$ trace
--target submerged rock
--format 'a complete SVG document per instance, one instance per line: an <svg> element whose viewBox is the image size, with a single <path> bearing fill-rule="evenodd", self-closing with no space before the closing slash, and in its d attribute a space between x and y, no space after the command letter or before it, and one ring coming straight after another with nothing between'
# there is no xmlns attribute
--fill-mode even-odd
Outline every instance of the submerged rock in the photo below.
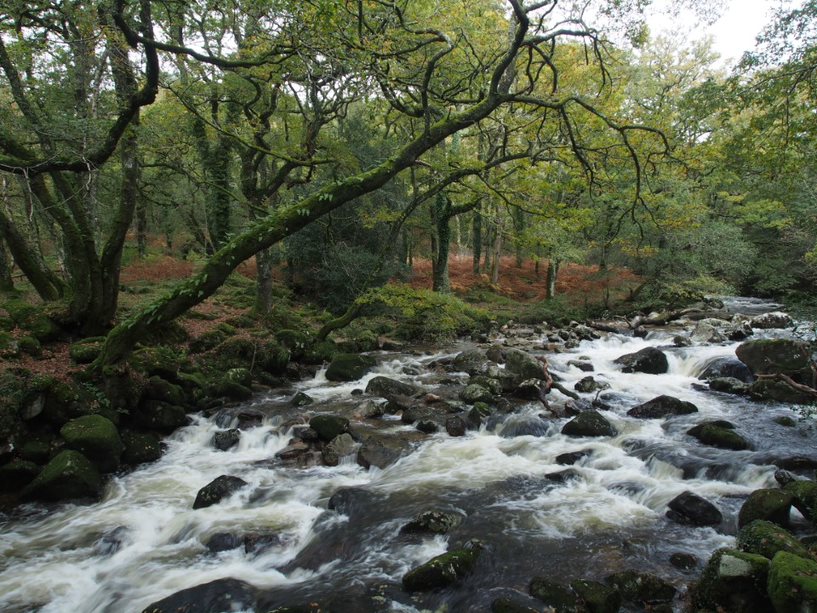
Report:
<svg viewBox="0 0 817 613"><path fill-rule="evenodd" d="M585 609L590 613L617 613L621 606L621 596L617 590L595 581L583 580L574 580L570 585L574 592L578 595Z"/></svg>
<svg viewBox="0 0 817 613"><path fill-rule="evenodd" d="M245 481L238 477L226 475L221 475L205 486L199 491L193 505L193 509L198 509L208 507L216 504L240 489L249 484Z"/></svg>
<svg viewBox="0 0 817 613"><path fill-rule="evenodd" d="M653 347L647 347L637 352L623 355L613 361L622 366L622 372L629 373L640 372L650 374L663 374L667 372L669 367L667 357L661 350Z"/></svg>
<svg viewBox="0 0 817 613"><path fill-rule="evenodd" d="M595 410L591 410L583 412L565 424L561 432L570 436L590 437L603 436L616 436L618 432L607 419Z"/></svg>
<svg viewBox="0 0 817 613"><path fill-rule="evenodd" d="M555 463L561 465L572 465L584 459L593 455L593 449L586 449L584 450L564 453L559 455L555 458Z"/></svg>
<svg viewBox="0 0 817 613"><path fill-rule="evenodd" d="M684 415L698 412L698 408L693 403L681 400L671 396L666 395L662 395L636 406L629 410L627 414L632 417L641 418L661 418L678 415Z"/></svg>
<svg viewBox="0 0 817 613"><path fill-rule="evenodd" d="M703 371L698 377L703 380L710 380L719 378L730 377L738 380L744 383L751 383L754 379L751 371L748 366L735 357L721 357L713 360L708 363Z"/></svg>
<svg viewBox="0 0 817 613"><path fill-rule="evenodd" d="M740 509L738 517L738 527L741 528L756 520L765 520L784 527L789 526L789 518L794 497L791 493L778 489L758 489L751 493Z"/></svg>
<svg viewBox="0 0 817 613"><path fill-rule="evenodd" d="M703 498L689 491L685 491L668 503L669 509L666 514L668 518L680 524L696 526L710 526L719 525L723 518L721 513L715 505Z"/></svg>
<svg viewBox="0 0 817 613"><path fill-rule="evenodd" d="M404 589L409 592L422 591L428 591L449 586L462 579L472 571L482 550L482 545L474 542L467 544L465 548L446 553L436 557L409 572L403 577L402 584Z"/></svg>

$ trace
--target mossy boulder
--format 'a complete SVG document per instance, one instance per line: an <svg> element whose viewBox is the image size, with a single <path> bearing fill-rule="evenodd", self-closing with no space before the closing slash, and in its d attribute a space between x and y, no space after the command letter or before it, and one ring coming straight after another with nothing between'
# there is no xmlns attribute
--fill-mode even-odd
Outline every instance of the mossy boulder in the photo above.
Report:
<svg viewBox="0 0 817 613"><path fill-rule="evenodd" d="M598 412L593 410L583 412L565 424L561 431L564 435L583 437L616 436L618 432L612 424Z"/></svg>
<svg viewBox="0 0 817 613"><path fill-rule="evenodd" d="M38 339L32 336L24 336L19 339L18 344L20 351L25 354L36 358L42 356L42 344Z"/></svg>
<svg viewBox="0 0 817 613"><path fill-rule="evenodd" d="M297 360L303 358L313 341L311 335L307 332L302 332L290 329L282 329L275 333L276 340L284 347L289 350L293 359Z"/></svg>
<svg viewBox="0 0 817 613"><path fill-rule="evenodd" d="M336 355L330 364L326 372L326 378L331 381L337 381L342 382L353 381L361 378L377 364L373 357L359 354L354 354L346 353Z"/></svg>
<svg viewBox="0 0 817 613"><path fill-rule="evenodd" d="M586 580L574 580L570 585L581 601L585 610L589 613L617 613L621 606L621 596L615 588L610 587L598 582Z"/></svg>
<svg viewBox="0 0 817 613"><path fill-rule="evenodd" d="M0 492L15 492L26 486L37 476L41 469L41 466L33 462L16 458L0 467Z"/></svg>
<svg viewBox="0 0 817 613"><path fill-rule="evenodd" d="M372 395L379 396L383 398L390 399L395 396L413 396L418 393L418 389L414 386L410 384L383 376L377 376L370 380L366 387L365 392Z"/></svg>
<svg viewBox="0 0 817 613"><path fill-rule="evenodd" d="M736 543L739 549L746 552L760 555L771 560L779 551L785 551L806 558L811 557L807 548L790 533L778 525L768 521L756 520L741 528L738 533Z"/></svg>
<svg viewBox="0 0 817 613"><path fill-rule="evenodd" d="M170 382L177 382L179 369L186 361L186 357L170 347L158 346L138 348L129 358L128 363L138 372L148 377L156 375Z"/></svg>
<svg viewBox="0 0 817 613"><path fill-rule="evenodd" d="M517 376L519 380L536 379L547 379L544 364L534 356L518 349L510 348L505 351L505 363L506 369Z"/></svg>
<svg viewBox="0 0 817 613"><path fill-rule="evenodd" d="M440 555L407 573L402 580L403 589L410 592L427 591L447 587L457 582L469 574L473 569L482 550L482 546L476 543L469 543L465 548Z"/></svg>
<svg viewBox="0 0 817 613"><path fill-rule="evenodd" d="M252 376L249 370L245 368L230 368L215 380L208 388L208 393L214 397L224 397L229 399L238 401L249 400L252 396L252 391L250 387L252 384Z"/></svg>
<svg viewBox="0 0 817 613"><path fill-rule="evenodd" d="M130 465L136 465L158 460L162 454L162 447L161 442L158 436L152 433L124 430L120 433L123 444L123 450L121 458L122 463Z"/></svg>
<svg viewBox="0 0 817 613"><path fill-rule="evenodd" d="M727 611L731 613L765 613L770 611L770 604L766 594L766 587L769 568L769 560L761 555L730 549L720 549L712 555L703 572L699 581L692 594L693 605L696 610L715 611Z"/></svg>
<svg viewBox="0 0 817 613"><path fill-rule="evenodd" d="M132 424L140 429L153 430L168 434L180 427L186 425L189 421L184 407L153 400L147 400L141 404L140 408L131 417Z"/></svg>
<svg viewBox="0 0 817 613"><path fill-rule="evenodd" d="M171 383L160 377L153 375L145 383L142 394L144 399L154 400L177 405L184 406L187 402L184 390L181 386Z"/></svg>
<svg viewBox="0 0 817 613"><path fill-rule="evenodd" d="M90 337L69 345L69 355L71 360L76 364L91 364L100 354L106 337Z"/></svg>
<svg viewBox="0 0 817 613"><path fill-rule="evenodd" d="M783 374L790 376L796 381L802 383L810 383L812 374L810 365L811 351L806 342L784 339L760 339L746 342L740 345L736 350L736 355L743 363L747 365L754 375Z"/></svg>
<svg viewBox="0 0 817 613"><path fill-rule="evenodd" d="M534 577L529 584L529 591L530 595L544 603L552 610L558 613L578 613L580 610L579 598L572 589L553 582L548 579L539 577Z"/></svg>
<svg viewBox="0 0 817 613"><path fill-rule="evenodd" d="M671 602L675 597L677 590L673 585L655 575L630 570L616 573L607 577L604 581L617 591L624 602L647 605Z"/></svg>
<svg viewBox="0 0 817 613"><path fill-rule="evenodd" d="M704 422L695 426L686 432L687 434L695 438L703 444L723 449L738 450L744 450L752 448L746 439L734 431L735 426L728 422L721 420L716 421Z"/></svg>
<svg viewBox="0 0 817 613"><path fill-rule="evenodd" d="M791 493L794 497L792 503L803 516L817 524L817 482L806 480L796 480L788 483L783 487L784 491Z"/></svg>
<svg viewBox="0 0 817 613"><path fill-rule="evenodd" d="M468 404L473 404L479 402L487 403L492 401L495 395L489 390L481 385L475 384L470 384L460 391L459 397L462 401Z"/></svg>
<svg viewBox="0 0 817 613"><path fill-rule="evenodd" d="M446 534L458 526L462 523L463 517L460 513L440 510L428 510L417 515L413 520L406 524L401 529L401 533L410 534Z"/></svg>
<svg viewBox="0 0 817 613"><path fill-rule="evenodd" d="M50 342L58 339L61 335L62 331L58 325L54 322L42 308L33 306L21 301L9 301L3 305L10 317L19 328L29 332L31 336L42 342Z"/></svg>
<svg viewBox="0 0 817 613"><path fill-rule="evenodd" d="M752 492L742 506L738 516L738 527L741 528L756 520L765 520L784 527L789 526L789 518L794 496L790 492L779 489L760 489Z"/></svg>
<svg viewBox="0 0 817 613"><path fill-rule="evenodd" d="M206 331L192 340L189 344L189 350L191 354L199 354L213 349L226 341L229 335L223 330L219 328L215 328Z"/></svg>
<svg viewBox="0 0 817 613"><path fill-rule="evenodd" d="M116 426L108 419L100 415L88 415L71 420L60 429L60 434L65 441L67 448L80 452L94 463L97 468L103 472L110 472L116 469L119 465L123 449L123 445Z"/></svg>
<svg viewBox="0 0 817 613"><path fill-rule="evenodd" d="M817 611L817 561L803 558L787 552L777 552L771 562L768 579L768 594L776 612L810 612Z"/></svg>
<svg viewBox="0 0 817 613"><path fill-rule="evenodd" d="M320 440L327 442L331 441L336 437L349 431L349 420L341 416L329 414L320 414L312 417L309 422L309 426L317 433Z"/></svg>
<svg viewBox="0 0 817 613"><path fill-rule="evenodd" d="M102 479L94 465L82 454L73 450L64 450L48 463L31 483L23 489L21 496L25 499L52 501L98 496L102 487Z"/></svg>

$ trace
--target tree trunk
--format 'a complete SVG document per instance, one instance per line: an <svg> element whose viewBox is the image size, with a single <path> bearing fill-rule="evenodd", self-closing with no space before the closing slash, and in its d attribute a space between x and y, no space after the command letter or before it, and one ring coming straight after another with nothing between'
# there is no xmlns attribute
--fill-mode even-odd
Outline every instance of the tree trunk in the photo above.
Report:
<svg viewBox="0 0 817 613"><path fill-rule="evenodd" d="M477 276L480 272L480 265L482 245L482 224L481 207L477 207L474 211L472 221L473 258L473 273Z"/></svg>
<svg viewBox="0 0 817 613"><path fill-rule="evenodd" d="M273 252L271 248L260 250L256 255L256 268L257 272L256 287L256 309L259 314L266 314L270 312L273 304L273 267L275 259Z"/></svg>
<svg viewBox="0 0 817 613"><path fill-rule="evenodd" d="M502 245L502 230L500 221L498 218L494 238L492 264L491 262L491 281L493 284L497 284L499 279L499 272L501 259Z"/></svg>
<svg viewBox="0 0 817 613"><path fill-rule="evenodd" d="M437 223L437 250L433 270L433 291L446 294L451 293L450 277L449 272L449 254L451 238L450 225L450 217L444 215Z"/></svg>
<svg viewBox="0 0 817 613"><path fill-rule="evenodd" d="M145 258L147 254L147 237L148 217L147 204L144 199L140 199L137 203L136 214L136 226L137 248L138 257L141 259Z"/></svg>
<svg viewBox="0 0 817 613"><path fill-rule="evenodd" d="M0 237L0 291L5 292L14 290L14 286L12 277L11 262L5 249L4 241Z"/></svg>
<svg viewBox="0 0 817 613"><path fill-rule="evenodd" d="M4 212L0 209L0 235L8 246L14 261L32 285L41 299L45 301L51 301L59 299L63 294L65 288L63 282L46 267L39 256L39 251L31 247L18 230L11 220Z"/></svg>
<svg viewBox="0 0 817 613"><path fill-rule="evenodd" d="M516 267L520 269L523 265L523 248L522 235L525 229L525 215L523 210L517 208L514 212L515 247L515 259Z"/></svg>
<svg viewBox="0 0 817 613"><path fill-rule="evenodd" d="M556 284L560 263L558 259L551 258L548 263L546 282L547 289L546 290L546 298L551 299L555 297L556 293Z"/></svg>

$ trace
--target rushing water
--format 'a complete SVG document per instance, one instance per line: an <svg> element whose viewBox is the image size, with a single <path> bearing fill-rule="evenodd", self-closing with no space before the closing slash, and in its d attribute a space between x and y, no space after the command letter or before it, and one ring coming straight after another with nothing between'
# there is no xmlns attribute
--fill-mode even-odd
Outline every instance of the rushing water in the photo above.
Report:
<svg viewBox="0 0 817 613"><path fill-rule="evenodd" d="M782 405L759 405L738 397L708 392L697 377L714 358L733 356L737 343L672 349L670 332L657 332L644 339L613 335L549 357L552 369L568 388L587 374L567 362L586 355L595 367L594 377L612 386L600 395L610 409L602 412L620 433L612 438L573 439L559 433L566 419L541 419L541 403L522 403L511 416L458 439L443 433L426 436L390 416L353 427L406 437L413 441L411 452L387 468L364 470L349 457L336 467L288 468L275 461L275 454L287 446L295 414L327 410L351 412L364 398L350 394L378 374L408 381L436 394L445 386L430 365L444 354L380 354L378 367L362 380L347 384L330 384L321 373L298 386L317 402L297 411L286 402L294 390L256 399L250 406L269 415L260 426L243 431L239 445L226 452L214 450L211 440L225 421L200 415L168 439L168 452L157 462L111 479L103 499L93 505L23 506L0 522L0 609L5 611L82 612L137 611L177 591L230 576L257 587L265 606L319 601L332 611L415 611L447 605L449 611L487 610L494 597L525 589L533 575L566 582L579 578L597 579L627 568L656 573L681 587L695 577L669 565L671 553L689 553L703 562L714 549L733 543L736 512L751 490L774 485L772 459L799 456L817 457L812 420L800 419L794 428L781 426L773 420L781 415L798 416ZM454 588L414 597L400 590L400 579L410 568L476 537L488 547L473 576ZM667 502L687 489L715 502L726 517L720 529L683 527L665 518ZM728 451L702 446L684 433L703 419L729 419L753 445L753 451ZM418 513L434 507L462 514L463 524L446 536L407 538L399 529ZM701 413L667 419L639 420L626 416L629 407L664 393L695 403ZM667 375L623 374L613 359L649 345L665 348L671 365ZM216 506L192 510L197 491L220 474L240 475L250 485ZM275 535L268 547L210 553L204 543L216 533ZM558 454L583 450L593 452L574 466L577 478L556 484L545 476L568 468L555 463ZM343 512L326 510L329 497L341 488L355 488ZM769 304L729 303L735 310L768 309ZM513 436L523 425L538 435ZM555 390L549 399L556 404L566 399Z"/></svg>

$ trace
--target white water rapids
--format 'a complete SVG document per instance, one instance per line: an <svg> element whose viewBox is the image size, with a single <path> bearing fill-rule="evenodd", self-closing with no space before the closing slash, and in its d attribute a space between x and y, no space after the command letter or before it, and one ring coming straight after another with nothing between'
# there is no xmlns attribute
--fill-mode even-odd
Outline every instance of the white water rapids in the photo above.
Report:
<svg viewBox="0 0 817 613"><path fill-rule="evenodd" d="M443 432L420 438L411 452L387 468L364 470L349 457L337 467L284 468L273 459L288 444L291 430L281 415L292 392L259 398L250 405L270 415L261 426L242 431L239 445L225 452L214 450L211 437L220 427L200 414L166 441L169 449L159 461L111 479L102 500L91 505L25 506L0 519L0 611L83 612L137 611L177 591L230 576L272 593L318 596L342 591L355 583L392 585L379 611L415 611L419 605L398 588L403 573L474 536L490 544L496 564L485 585L521 589L535 573L565 580L605 575L627 567L654 572L680 585L692 579L666 563L671 552L686 552L704 562L713 549L733 543L735 513L746 496L757 488L774 486L774 465L751 461L763 454L815 456L813 422L801 419L793 429L776 424L773 417L798 416L783 405L756 405L743 398L696 389L697 376L713 358L733 356L736 344L666 349L670 366L667 375L624 374L612 360L647 346L670 346L671 335L658 333L646 340L613 335L549 357L551 368L568 388L588 374L612 387L601 395L611 409L602 413L620 433L612 438L572 438L559 433L566 419L548 419L542 435L506 436L514 420L537 420L543 405L528 402L505 422L454 439ZM382 355L377 368L358 382L332 385L321 373L296 387L317 400L300 411L311 415L330 405L361 402L350 394L380 374L435 390L436 381L426 366L441 355ZM715 503L726 517L720 529L680 527L664 517L668 501L687 489ZM398 537L401 525L426 508L448 508L466 517L459 533L413 540ZM702 446L684 433L690 426L708 419L728 419L754 444L754 451L727 451ZM666 419L633 419L625 414L630 407L664 393L694 403L701 413ZM191 506L198 490L222 473L240 477L250 484L222 503L194 511ZM211 554L203 544L216 533L277 535L272 547L247 553L243 547ZM372 498L356 518L327 510L327 500L337 489L357 487ZM583 450L593 452L574 466L580 478L550 485L543 476L566 469L555 462L559 454ZM416 430L387 415L383 429L415 436ZM468 610L479 601L472 594L450 602L451 610ZM567 362L588 355L596 372L586 374ZM557 391L551 392L551 403L566 399Z"/></svg>

